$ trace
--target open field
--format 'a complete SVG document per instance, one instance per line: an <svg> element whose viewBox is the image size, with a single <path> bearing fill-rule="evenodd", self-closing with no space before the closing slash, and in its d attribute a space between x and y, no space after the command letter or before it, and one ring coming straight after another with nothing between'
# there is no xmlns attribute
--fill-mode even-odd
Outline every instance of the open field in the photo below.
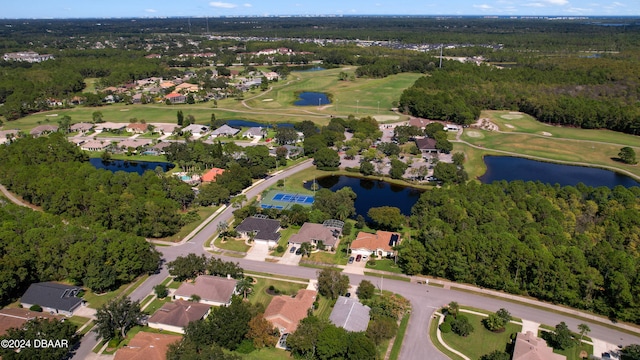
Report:
<svg viewBox="0 0 640 360"><path fill-rule="evenodd" d="M158 104L132 105L115 104L98 107L80 107L69 109L60 109L34 114L7 124L4 128L27 130L41 124L57 124L57 119L65 115L71 116L73 122L91 122L93 112L101 111L104 121L117 122L129 122L133 117L148 122L161 122L172 123L176 122L176 112L181 109L185 115L193 115L198 123L208 123L213 112L217 119L242 119L266 123L289 122L297 122L305 120L311 120L321 125L328 123L330 116L367 115L398 116L390 112L392 102L399 99L401 92L412 84L421 74L404 73L381 79L357 79L353 81L338 81L338 74L344 69L331 69L326 71L292 73L288 78L271 84L272 88L266 91L253 90L244 94L243 100L232 98L219 100L216 107L213 102L195 104L171 105ZM321 107L313 106L293 106L297 93L302 91L325 92L333 98L333 104ZM93 83L91 79L87 79L88 85Z"/></svg>

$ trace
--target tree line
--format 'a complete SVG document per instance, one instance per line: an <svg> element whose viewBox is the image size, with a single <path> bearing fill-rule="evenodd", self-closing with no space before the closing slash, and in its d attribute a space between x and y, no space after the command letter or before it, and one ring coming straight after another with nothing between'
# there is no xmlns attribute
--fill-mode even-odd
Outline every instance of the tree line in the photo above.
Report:
<svg viewBox="0 0 640 360"><path fill-rule="evenodd" d="M635 105L638 84L632 74L640 70L637 64L628 62L624 57L606 57L597 59L577 58L533 59L512 68L498 69L489 65L462 64L452 61L446 61L443 67L418 80L402 94L399 103L401 110L418 117L450 121L461 124L469 124L475 121L483 109L502 110L517 110L528 114L544 122L586 128L604 128L637 135L640 131L640 112Z"/></svg>
<svg viewBox="0 0 640 360"><path fill-rule="evenodd" d="M637 285L640 260L638 249L640 229L640 187L591 188L580 184L576 187L517 181L508 183L503 181L488 185L474 183L431 190L424 193L412 209L411 225L418 232L413 241L408 241L399 247L399 264L407 274L422 273L517 294L525 295L606 315L612 318L636 323L640 322L640 290Z"/></svg>

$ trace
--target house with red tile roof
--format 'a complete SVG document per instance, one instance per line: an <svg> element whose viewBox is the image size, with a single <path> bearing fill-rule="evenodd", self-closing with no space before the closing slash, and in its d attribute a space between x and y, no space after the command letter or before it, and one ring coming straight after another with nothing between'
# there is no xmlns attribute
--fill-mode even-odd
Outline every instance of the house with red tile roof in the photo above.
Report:
<svg viewBox="0 0 640 360"><path fill-rule="evenodd" d="M317 295L317 291L302 289L293 297L285 295L274 297L266 309L264 315L265 319L272 323L280 332L281 336L294 332L297 328L301 320L307 317L308 311L312 307Z"/></svg>
<svg viewBox="0 0 640 360"><path fill-rule="evenodd" d="M392 248L400 243L400 235L399 233L384 231L378 231L374 234L363 232L358 232L356 239L350 244L351 253L355 255L370 255L380 257L387 257L392 256L396 253Z"/></svg>
<svg viewBox="0 0 640 360"><path fill-rule="evenodd" d="M147 132L147 124L137 123L131 123L127 125L126 130L129 132L141 134Z"/></svg>
<svg viewBox="0 0 640 360"><path fill-rule="evenodd" d="M171 93L165 96L165 100L169 100L170 102L174 104L181 103L185 103L186 101L186 96L182 94L176 93Z"/></svg>
<svg viewBox="0 0 640 360"><path fill-rule="evenodd" d="M191 322L200 320L206 318L209 314L211 309L210 305L191 301L177 300L178 301L166 303L151 316L148 320L148 326L152 328L184 334L184 328Z"/></svg>
<svg viewBox="0 0 640 360"><path fill-rule="evenodd" d="M230 304L233 295L237 293L237 281L234 279L208 275L201 275L196 278L194 282L188 282L184 283L174 292L174 299L190 300L194 294L200 298L199 302L202 303L215 306L226 306Z"/></svg>
<svg viewBox="0 0 640 360"><path fill-rule="evenodd" d="M169 345L180 341L182 337L178 335L160 334L145 332L141 331L132 338L127 345L119 349L115 355L114 360L166 360L166 355Z"/></svg>
<svg viewBox="0 0 640 360"><path fill-rule="evenodd" d="M203 182L213 182L215 181L217 176L222 174L226 170L219 168L212 168L202 175L201 180Z"/></svg>

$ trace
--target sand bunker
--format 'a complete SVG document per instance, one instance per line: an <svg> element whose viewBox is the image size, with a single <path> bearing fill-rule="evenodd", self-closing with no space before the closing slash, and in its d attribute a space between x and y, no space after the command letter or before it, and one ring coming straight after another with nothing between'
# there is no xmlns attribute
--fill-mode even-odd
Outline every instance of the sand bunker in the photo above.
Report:
<svg viewBox="0 0 640 360"><path fill-rule="evenodd" d="M482 133L478 131L472 130L469 130L465 131L465 133L466 135L472 138L482 138L484 137Z"/></svg>
<svg viewBox="0 0 640 360"><path fill-rule="evenodd" d="M541 134L545 136L552 136L552 134L548 132L542 132Z"/></svg>
<svg viewBox="0 0 640 360"><path fill-rule="evenodd" d="M268 98L270 99L264 99L261 101L266 102L270 102L274 100L275 99Z"/></svg>
<svg viewBox="0 0 640 360"><path fill-rule="evenodd" d="M508 113L511 114L517 114L515 115L519 114L523 114L520 112L516 111L512 111Z"/></svg>
<svg viewBox="0 0 640 360"><path fill-rule="evenodd" d="M131 110L129 109L121 109L120 111L122 112Z"/></svg>
<svg viewBox="0 0 640 360"><path fill-rule="evenodd" d="M44 116L48 117L56 117L59 115L57 114L48 114Z"/></svg>
<svg viewBox="0 0 640 360"><path fill-rule="evenodd" d="M374 118L375 120L380 121L387 121L398 120L400 117L396 115L375 115Z"/></svg>
<svg viewBox="0 0 640 360"><path fill-rule="evenodd" d="M504 124L507 128L514 129L515 127L513 125L509 124Z"/></svg>
<svg viewBox="0 0 640 360"><path fill-rule="evenodd" d="M510 114L506 115L501 115L500 117L503 119L511 120L518 119L524 118L523 117L523 115L519 114Z"/></svg>

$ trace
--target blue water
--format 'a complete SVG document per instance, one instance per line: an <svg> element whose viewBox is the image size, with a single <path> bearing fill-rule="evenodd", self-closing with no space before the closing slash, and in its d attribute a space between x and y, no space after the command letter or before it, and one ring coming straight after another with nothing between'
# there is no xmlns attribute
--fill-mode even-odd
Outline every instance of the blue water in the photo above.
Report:
<svg viewBox="0 0 640 360"><path fill-rule="evenodd" d="M485 156L484 161L487 167L487 172L478 179L483 183L490 183L501 180L511 181L515 180L532 181L538 181L550 184L559 184L563 186L569 185L574 186L581 182L588 186L594 187L605 186L611 188L620 185L627 187L636 186L640 186L640 184L632 178L612 171L595 168L569 165L556 164L521 158L501 156Z"/></svg>
<svg viewBox="0 0 640 360"><path fill-rule="evenodd" d="M301 99L295 102L294 101L294 105L301 106L317 106L326 105L331 103L328 97L325 93L313 92L302 92L297 96Z"/></svg>
<svg viewBox="0 0 640 360"><path fill-rule="evenodd" d="M317 184L322 188L326 188L335 191L347 186L351 188L357 195L355 202L356 213L363 216L368 221L370 220L367 215L370 208L374 207L389 206L399 208L402 214L407 215L411 215L411 209L417 201L422 193L422 191L414 188L392 185L384 181L363 179L345 176L327 176L325 177L316 179ZM304 184L304 188L311 189L314 181L309 181Z"/></svg>
<svg viewBox="0 0 640 360"><path fill-rule="evenodd" d="M326 70L326 69L320 66L305 67L303 66L304 67L294 68L290 71L295 72L309 72Z"/></svg>
<svg viewBox="0 0 640 360"><path fill-rule="evenodd" d="M275 124L267 124L250 121L237 119L233 119L235 120L228 120L226 123L227 125L235 128L246 127L270 127L274 125ZM295 125L291 123L277 123L276 125L279 127L292 127Z"/></svg>
<svg viewBox="0 0 640 360"><path fill-rule="evenodd" d="M114 172L118 171L135 172L141 175L148 170L154 171L156 167L160 166L164 172L174 167L173 164L165 162L153 162L137 161L117 160L103 161L99 158L91 158L89 161L93 166L99 169L105 169Z"/></svg>

